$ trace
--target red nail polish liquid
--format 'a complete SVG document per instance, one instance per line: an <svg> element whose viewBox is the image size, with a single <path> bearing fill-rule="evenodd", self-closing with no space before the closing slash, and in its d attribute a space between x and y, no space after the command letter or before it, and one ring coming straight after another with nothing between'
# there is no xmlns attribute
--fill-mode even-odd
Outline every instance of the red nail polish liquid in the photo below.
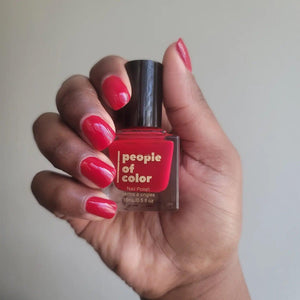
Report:
<svg viewBox="0 0 300 300"><path fill-rule="evenodd" d="M117 173L114 182L109 188L109 193L111 198L117 201L120 210L135 210L139 211L154 210L177 210L179 206L178 175L179 161L179 137L169 134L160 128L161 122L162 98L162 65L156 62L147 60L130 61L125 65L131 83L132 91L131 99L127 105L116 113L117 120L125 128L117 131L116 138L114 142L109 146L109 155L116 168Z"/></svg>

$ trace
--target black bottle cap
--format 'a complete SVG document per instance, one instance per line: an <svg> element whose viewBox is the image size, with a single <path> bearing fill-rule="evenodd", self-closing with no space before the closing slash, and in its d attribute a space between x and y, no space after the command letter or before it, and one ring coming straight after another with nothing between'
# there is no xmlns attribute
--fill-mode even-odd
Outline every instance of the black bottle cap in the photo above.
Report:
<svg viewBox="0 0 300 300"><path fill-rule="evenodd" d="M126 63L125 66L130 80L132 91L131 99L128 104L117 112L117 118L123 128L142 127L161 127L161 117L163 93L162 88L162 64L151 60L134 60Z"/></svg>

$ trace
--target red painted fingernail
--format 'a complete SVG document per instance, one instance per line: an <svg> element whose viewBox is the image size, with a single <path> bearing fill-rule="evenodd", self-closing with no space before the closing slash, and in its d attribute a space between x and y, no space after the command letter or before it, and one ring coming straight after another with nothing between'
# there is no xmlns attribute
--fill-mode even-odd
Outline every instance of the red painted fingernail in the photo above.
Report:
<svg viewBox="0 0 300 300"><path fill-rule="evenodd" d="M100 151L104 149L110 144L111 144L115 137L115 133L112 129L103 119L98 116L94 115L87 117L82 123L81 127L84 134L95 148Z"/></svg>
<svg viewBox="0 0 300 300"><path fill-rule="evenodd" d="M129 101L130 100L130 96L126 86L119 77L113 75L108 77L103 81L102 86L102 91L103 95L105 98L109 103L112 109L117 110L121 108L126 105Z"/></svg>
<svg viewBox="0 0 300 300"><path fill-rule="evenodd" d="M193 71L192 70L191 60L186 46L181 38L180 37L176 43L176 49L180 56L186 67L189 71Z"/></svg>
<svg viewBox="0 0 300 300"><path fill-rule="evenodd" d="M109 185L113 180L115 176L116 172L115 168L105 163L99 159L95 157L87 157L81 162L80 167L82 175L86 177L94 183L100 187L103 188Z"/></svg>
<svg viewBox="0 0 300 300"><path fill-rule="evenodd" d="M114 201L98 197L91 197L86 201L85 208L87 212L95 215L98 216L109 219L113 217L116 213L117 207L116 203Z"/></svg>

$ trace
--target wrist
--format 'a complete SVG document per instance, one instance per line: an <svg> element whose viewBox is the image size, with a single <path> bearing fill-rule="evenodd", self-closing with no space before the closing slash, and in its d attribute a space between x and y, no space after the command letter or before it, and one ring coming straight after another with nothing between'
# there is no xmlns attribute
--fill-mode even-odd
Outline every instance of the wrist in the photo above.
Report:
<svg viewBox="0 0 300 300"><path fill-rule="evenodd" d="M183 300L181 299L190 300L213 300L217 299L230 300L251 300L248 290L243 274L239 260L237 255L220 270L216 273L204 279L199 280L184 286L181 286L169 292L163 296L159 298L152 300ZM149 300L151 299L141 298L141 300Z"/></svg>

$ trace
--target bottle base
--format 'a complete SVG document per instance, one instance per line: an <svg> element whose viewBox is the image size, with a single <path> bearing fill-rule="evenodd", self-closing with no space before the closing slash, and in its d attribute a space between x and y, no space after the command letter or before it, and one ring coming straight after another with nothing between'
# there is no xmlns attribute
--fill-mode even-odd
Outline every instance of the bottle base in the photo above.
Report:
<svg viewBox="0 0 300 300"><path fill-rule="evenodd" d="M163 191L158 193L146 192L127 192L119 190L114 184L111 185L103 191L108 195L110 199L114 200L117 204L119 211L175 211L179 209L179 198L178 191L168 188Z"/></svg>

